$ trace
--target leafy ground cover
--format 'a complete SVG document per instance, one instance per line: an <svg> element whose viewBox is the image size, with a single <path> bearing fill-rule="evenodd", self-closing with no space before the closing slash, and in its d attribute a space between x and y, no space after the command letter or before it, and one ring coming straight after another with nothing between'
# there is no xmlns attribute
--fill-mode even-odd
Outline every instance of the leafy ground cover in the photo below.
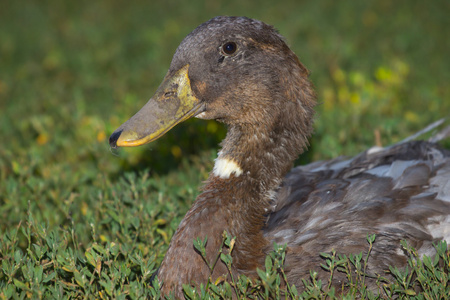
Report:
<svg viewBox="0 0 450 300"><path fill-rule="evenodd" d="M0 135L2 139L0 150L0 298L60 298L69 297L92 298L144 298L157 295L149 287L151 274L160 262L176 227L198 192L197 187L211 168L218 142L224 137L225 129L217 123L193 120L179 126L158 142L142 148L112 151L107 144L109 134L140 107L153 93L167 70L172 54L182 38L199 24L216 15L247 15L275 25L309 69L321 103L317 108L316 134L311 143L310 151L300 158L299 163L357 153L375 144L384 145L400 140L439 118L448 117L450 109L450 79L448 3L444 1L422 2L363 1L254 1L192 1L181 3L170 1L147 3L112 1L79 2L59 1L5 1L0 4ZM392 283L399 296L413 296L414 287L424 278L445 290L447 282L436 274L448 274L448 269L433 269L448 264L443 253L440 262L423 260L422 269L399 270L397 283ZM334 297L312 277L307 281L311 297ZM267 264L266 286L272 286L270 269L282 260L280 252L275 252ZM355 294L366 295L360 288Z"/></svg>

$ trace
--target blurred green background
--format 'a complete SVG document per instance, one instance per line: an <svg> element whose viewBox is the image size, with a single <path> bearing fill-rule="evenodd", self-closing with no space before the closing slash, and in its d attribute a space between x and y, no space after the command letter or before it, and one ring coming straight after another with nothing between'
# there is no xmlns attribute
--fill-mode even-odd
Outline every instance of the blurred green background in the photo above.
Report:
<svg viewBox="0 0 450 300"><path fill-rule="evenodd" d="M354 154L375 144L384 145L400 140L439 118L448 117L450 110L450 1L266 1L105 1L3 1L0 5L0 156L0 235L26 221L28 212L36 220L46 222L50 229L76 232L76 248L84 249L94 242L132 243L146 254L155 254L160 259L175 228L197 193L197 186L206 178L225 128L213 121L191 120L177 127L157 142L134 149L110 150L107 140L110 134L133 114L151 97L168 69L174 51L183 38L198 25L216 15L243 15L262 20L278 28L300 59L311 71L311 78L317 89L320 104L317 108L316 134L311 143L311 150L301 158L301 162Z"/></svg>

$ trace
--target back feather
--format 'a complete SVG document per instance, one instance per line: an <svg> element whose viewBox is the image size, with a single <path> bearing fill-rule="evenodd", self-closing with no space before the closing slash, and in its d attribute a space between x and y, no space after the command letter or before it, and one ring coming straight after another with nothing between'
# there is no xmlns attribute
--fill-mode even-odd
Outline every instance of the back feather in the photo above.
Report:
<svg viewBox="0 0 450 300"><path fill-rule="evenodd" d="M323 262L318 253L336 251L344 254L364 252L368 248L366 240L367 234L377 234L368 267L368 272L373 275L378 274L383 275L390 265L401 267L406 264L406 256L400 245L400 240L405 240L417 250L420 255L434 255L433 243L443 239L450 241L450 151L443 149L435 143L450 136L450 125L426 141L411 141L407 139L390 147L370 149L350 159L343 157L328 161L317 162L304 166L296 167L286 176L273 204L273 211L269 214L264 231L265 237L270 241L288 245L288 252L286 262L286 271L289 279L295 281L309 276L309 270L316 268ZM443 121L439 121L418 133L421 135L441 125Z"/></svg>

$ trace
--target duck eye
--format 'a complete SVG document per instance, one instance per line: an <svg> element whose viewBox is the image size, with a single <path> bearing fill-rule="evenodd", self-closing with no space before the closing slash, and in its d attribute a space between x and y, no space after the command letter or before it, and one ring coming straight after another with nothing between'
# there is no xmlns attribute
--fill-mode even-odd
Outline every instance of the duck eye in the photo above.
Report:
<svg viewBox="0 0 450 300"><path fill-rule="evenodd" d="M225 55L231 55L235 53L237 49L237 47L236 43L232 42L227 42L222 46L222 50Z"/></svg>

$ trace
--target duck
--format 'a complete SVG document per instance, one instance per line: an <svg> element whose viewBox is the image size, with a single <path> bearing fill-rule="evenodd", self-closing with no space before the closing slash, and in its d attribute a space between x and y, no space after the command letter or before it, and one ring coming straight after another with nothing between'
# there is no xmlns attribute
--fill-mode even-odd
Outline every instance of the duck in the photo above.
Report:
<svg viewBox="0 0 450 300"><path fill-rule="evenodd" d="M132 147L147 144L161 137L177 124L193 117L206 120L215 120L226 125L227 133L209 176L192 206L186 214L172 238L157 275L164 295L172 294L177 298L183 298L182 284L199 285L228 273L227 267L219 261L212 272L193 246L193 239L207 239L206 258L212 261L222 246L222 233L226 231L235 238L232 269L233 274L257 278L256 268L264 269L264 258L273 248L273 244L286 245L285 272L289 283L301 287L313 268L321 275L321 252L357 253L367 251L367 234L377 234L367 267L367 274L385 274L389 265L403 267L407 265L407 256L401 247L400 241L405 240L421 255L433 254L433 242L450 239L450 152L436 144L439 140L449 136L449 131L430 141L409 140L384 148L371 148L351 158L340 157L327 161L320 161L293 168L294 160L307 149L313 130L317 97L307 69L287 45L284 38L274 27L263 22L245 17L218 16L200 25L185 38L176 50L166 76L152 98L133 116L111 134L109 141L111 147ZM345 278L337 278L336 285L341 286Z"/></svg>

